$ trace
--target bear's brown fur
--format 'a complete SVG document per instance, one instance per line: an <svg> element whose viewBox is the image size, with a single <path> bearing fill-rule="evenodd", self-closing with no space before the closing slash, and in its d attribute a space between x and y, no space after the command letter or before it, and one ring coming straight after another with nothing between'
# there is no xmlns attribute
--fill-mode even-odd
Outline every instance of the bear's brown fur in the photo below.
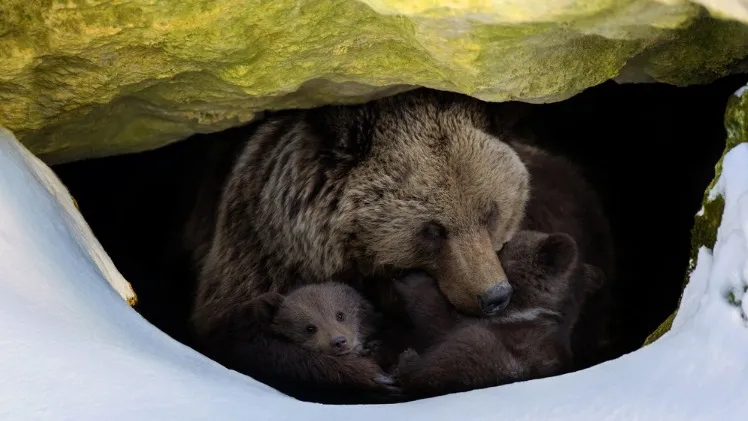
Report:
<svg viewBox="0 0 748 421"><path fill-rule="evenodd" d="M342 283L329 282L302 286L284 295L273 292L265 293L247 302L242 311L243 317L234 319L236 323L225 328L227 332L239 339L238 351L251 353L258 367L252 369L258 380L305 400L324 401L330 403L347 403L365 400L373 402L385 402L398 397L399 391L391 377L383 374L376 360L378 343L369 339L379 326L380 316L369 303L354 288ZM338 377L347 378L347 383L358 386L373 382L390 393L386 394L368 394L359 390L347 390ZM242 353L237 360L231 361L240 371L246 362ZM246 342L240 338L253 338Z"/></svg>
<svg viewBox="0 0 748 421"><path fill-rule="evenodd" d="M501 257L514 286L513 298L506 310L499 315L483 320L460 315L441 294L430 277L423 273L410 274L396 283L396 289L402 294L417 336L415 346L403 353L395 372L405 394L412 398L421 398L561 374L572 369L571 333L584 300L604 282L604 275L598 268L579 262L574 240L564 233L549 234L522 230L501 250Z"/></svg>
<svg viewBox="0 0 748 421"><path fill-rule="evenodd" d="M553 155L532 145L508 138L530 173L530 198L525 209L525 216L522 222L522 229L542 231L548 233L562 232L570 235L576 242L580 260L601 269L604 273L606 282L587 302L572 335L572 344L577 368L585 368L611 358L613 350L610 334L611 312L611 285L615 281L614 248L611 228L598 195L585 179L580 169L564 157Z"/></svg>
<svg viewBox="0 0 748 421"><path fill-rule="evenodd" d="M296 345L312 352L306 357L313 358L315 362L329 360L333 357L347 358L349 364L342 366L351 370L346 376L353 377L371 372L372 361L375 361L378 343L369 340L378 328L380 319L372 306L353 288L345 284L333 282L303 286L292 291L285 296L274 292L265 293L250 301L248 305L248 320L252 320L256 329L290 344ZM282 362L275 363L284 365L284 371L305 371L293 368L310 364L310 360L298 359L287 359ZM387 376L382 376L375 381L397 393L393 380ZM325 373L311 373L324 376L319 380L312 377L304 380L311 383L326 383Z"/></svg>
<svg viewBox="0 0 748 421"><path fill-rule="evenodd" d="M376 330L376 315L373 307L353 288L345 284L330 282L303 286L292 291L285 296L274 292L265 293L252 301L252 306L257 313L253 316L268 332L307 349L321 353L337 356L353 353L357 355L364 353L366 341Z"/></svg>
<svg viewBox="0 0 748 421"><path fill-rule="evenodd" d="M239 332L236 327L248 325L247 303L267 291L283 294L299 286L332 280L346 282L363 291L360 279L385 279L404 269L423 269L434 275L441 290L455 307L468 314L493 314L504 308L511 294L505 274L495 251L513 236L523 217L529 188L528 172L512 148L487 132L493 124L484 103L462 95L421 89L361 105L328 107L276 113L259 125L236 159L222 186L217 208L212 212L201 198L189 226L192 230L189 243L199 272L193 322L201 350L215 359L260 380L286 375L287 383L315 377L320 381L313 388L377 389L380 371L363 369L352 379L338 357L323 364L302 356L309 350L291 349L264 333ZM294 354L309 365L288 370L269 360L277 353ZM215 194L216 188L205 188L204 192Z"/></svg>

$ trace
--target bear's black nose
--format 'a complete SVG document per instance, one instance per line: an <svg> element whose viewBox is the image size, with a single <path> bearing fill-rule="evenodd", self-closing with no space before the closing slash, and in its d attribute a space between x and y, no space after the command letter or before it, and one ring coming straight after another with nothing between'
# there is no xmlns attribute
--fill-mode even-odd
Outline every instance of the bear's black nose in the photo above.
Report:
<svg viewBox="0 0 748 421"><path fill-rule="evenodd" d="M342 336L339 336L332 339L331 344L333 348L340 349L344 347L347 343L347 342L346 338Z"/></svg>
<svg viewBox="0 0 748 421"><path fill-rule="evenodd" d="M484 292L484 294L478 297L479 304L483 312L486 316L492 316L497 314L504 310L508 305L514 290L508 281L503 281L494 285Z"/></svg>

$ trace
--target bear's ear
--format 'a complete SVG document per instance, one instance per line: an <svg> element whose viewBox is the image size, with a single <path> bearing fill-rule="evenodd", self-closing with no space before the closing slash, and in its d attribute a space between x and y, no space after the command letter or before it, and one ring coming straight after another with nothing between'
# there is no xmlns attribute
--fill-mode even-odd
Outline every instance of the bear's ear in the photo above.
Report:
<svg viewBox="0 0 748 421"><path fill-rule="evenodd" d="M577 254L578 253L576 243L570 235L563 233L551 233L538 244L536 255L536 261L540 268L544 270L548 276L555 277L563 276L576 264Z"/></svg>
<svg viewBox="0 0 748 421"><path fill-rule="evenodd" d="M254 322L262 324L269 323L273 320L278 309L283 302L284 298L282 295L275 292L268 292L257 297L250 302L248 310L250 314L249 315L253 320Z"/></svg>
<svg viewBox="0 0 748 421"><path fill-rule="evenodd" d="M329 161L338 168L349 168L355 165L365 158L370 153L376 118L376 114L371 110L367 110L360 106L327 106L308 110L305 114L305 120L308 128L318 139L319 154L323 157L322 163Z"/></svg>

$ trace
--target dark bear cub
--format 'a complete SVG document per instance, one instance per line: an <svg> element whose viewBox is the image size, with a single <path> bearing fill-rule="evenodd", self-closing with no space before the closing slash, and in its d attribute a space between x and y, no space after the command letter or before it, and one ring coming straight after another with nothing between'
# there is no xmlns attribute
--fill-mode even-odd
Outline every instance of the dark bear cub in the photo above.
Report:
<svg viewBox="0 0 748 421"><path fill-rule="evenodd" d="M327 283L307 285L294 290L284 296L277 293L264 293L252 302L257 319L263 324L266 331L278 337L312 351L338 356L354 353L359 355L368 354L370 350L366 343L366 339L375 332L377 317L369 303L353 288L341 283Z"/></svg>
<svg viewBox="0 0 748 421"><path fill-rule="evenodd" d="M570 236L562 233L549 234L532 231L521 231L509 242L499 254L514 289L512 299L505 311L499 315L483 319L473 318L456 312L439 290L433 279L422 273L412 274L397 282L396 287L403 299L414 328L414 346L403 353L394 374L409 398L422 398L561 374L572 369L571 333L586 297L602 285L604 276L599 268L579 262L576 244Z"/></svg>
<svg viewBox="0 0 748 421"><path fill-rule="evenodd" d="M345 403L368 398L364 396L351 395L351 390L330 386L333 382L331 378L341 373L350 378L358 378L361 383L371 382L389 391L389 397L377 395L370 397L374 400L397 398L399 390L392 379L383 372L377 360L378 341L368 340L377 330L380 323L380 315L375 312L373 306L352 287L342 283L328 282L308 285L298 288L285 295L273 292L262 294L247 303L245 310L247 324L235 326L233 330L236 336L256 336L264 341L274 340L276 344L273 354L262 353L260 349L241 349L264 362L265 371L260 372L255 378L302 400L317 400L324 395L326 401L333 403ZM287 378L295 378L294 383L287 382Z"/></svg>

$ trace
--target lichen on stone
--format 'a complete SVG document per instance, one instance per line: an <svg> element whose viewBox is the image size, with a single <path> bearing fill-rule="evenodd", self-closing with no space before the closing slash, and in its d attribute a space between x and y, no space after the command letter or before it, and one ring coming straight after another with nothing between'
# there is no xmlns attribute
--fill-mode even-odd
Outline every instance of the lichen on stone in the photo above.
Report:
<svg viewBox="0 0 748 421"><path fill-rule="evenodd" d="M644 343L644 346L648 345L652 343L658 339L668 331L670 330L671 326L677 312L673 312L654 332L647 337Z"/></svg>
<svg viewBox="0 0 748 421"><path fill-rule="evenodd" d="M705 83L736 72L745 72L748 68L748 25L738 22L715 20L702 15L684 28L676 30L670 41L663 42L644 53L647 61L642 71L655 80L680 86Z"/></svg>
<svg viewBox="0 0 748 421"><path fill-rule="evenodd" d="M694 224L691 231L691 250L687 275L694 269L697 259L698 251L702 246L712 249L716 241L717 231L720 225L725 203L724 199L721 195L717 195L713 198L705 197L703 204L703 214L694 216ZM710 190L707 190L707 197Z"/></svg>
<svg viewBox="0 0 748 421"><path fill-rule="evenodd" d="M531 102L559 101L618 75L628 62L636 64L629 75L682 84L708 80L730 71L748 53L743 42L746 25L701 17L703 8L689 1L636 0L542 1L497 0L489 2L405 0L215 0L46 1L8 0L0 2L0 124L12 130L29 149L49 163L152 149L194 134L217 131L252 121L258 112L271 109L309 107L332 103L362 102L417 86L461 92L491 101L519 100Z"/></svg>

